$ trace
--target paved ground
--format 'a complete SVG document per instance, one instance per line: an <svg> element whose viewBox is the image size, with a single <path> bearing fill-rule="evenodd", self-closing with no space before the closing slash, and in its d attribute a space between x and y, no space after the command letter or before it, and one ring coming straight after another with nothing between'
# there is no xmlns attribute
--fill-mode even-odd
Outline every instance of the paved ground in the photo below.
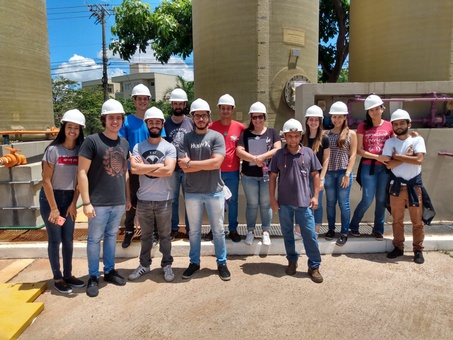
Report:
<svg viewBox="0 0 453 340"><path fill-rule="evenodd" d="M102 281L98 298L87 298L84 289L76 289L74 294L68 297L60 295L50 288L36 300L44 302L45 309L19 339L79 339L83 338L106 339L132 338L139 339L210 339L219 338L242 339L421 339L453 339L453 318L451 312L453 304L453 251L443 252L427 252L425 265L413 264L411 253L397 260L387 260L384 254L362 254L324 255L321 270L325 280L322 284L314 284L306 273L306 257L301 257L297 274L292 277L285 275L284 270L287 262L284 256L230 256L228 264L232 274L231 282L223 282L217 275L215 260L212 256L202 257L202 269L189 282L180 278L188 263L188 257L175 257L174 267L176 278L173 283L166 283L159 267L160 257L154 259L152 272L121 288ZM47 259L37 259L10 282L32 282L45 281L52 287L50 268ZM126 276L137 266L137 259L117 259L117 270ZM86 280L86 259L74 259L74 274ZM0 260L1 269L15 260Z"/></svg>

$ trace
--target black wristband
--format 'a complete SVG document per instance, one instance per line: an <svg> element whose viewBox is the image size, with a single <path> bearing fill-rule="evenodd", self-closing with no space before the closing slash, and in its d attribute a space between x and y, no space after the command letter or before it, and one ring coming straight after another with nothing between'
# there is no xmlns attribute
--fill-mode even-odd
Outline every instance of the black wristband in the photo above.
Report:
<svg viewBox="0 0 453 340"><path fill-rule="evenodd" d="M87 202L89 203L83 203L82 206L86 206L91 205L91 202Z"/></svg>

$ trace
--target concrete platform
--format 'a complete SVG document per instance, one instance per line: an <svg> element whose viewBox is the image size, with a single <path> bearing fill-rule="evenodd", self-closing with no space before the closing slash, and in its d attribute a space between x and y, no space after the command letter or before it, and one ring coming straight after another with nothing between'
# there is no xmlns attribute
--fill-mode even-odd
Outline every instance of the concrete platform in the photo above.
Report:
<svg viewBox="0 0 453 340"><path fill-rule="evenodd" d="M332 254L386 253L393 249L392 240L391 225L386 225L383 240L379 241L369 235L372 227L366 223L360 226L361 237L349 237L347 244L341 247L335 245L336 238L330 241L325 240L321 235L327 231L327 226L321 226L319 241L320 250L323 255ZM45 238L45 229L37 231L29 231L28 237L25 232L11 231L14 238L8 241L4 234L0 239L0 259L28 259L47 258L47 242ZM272 225L270 231L272 244L268 246L263 245L261 241L261 228L257 226L254 243L250 246L244 243L246 229L245 225L240 225L237 230L244 240L238 243L234 243L227 236L227 254L244 256L261 255L285 255L284 244L279 225ZM425 227L425 251L453 250L453 224L449 222L433 224ZM86 258L86 247L87 223L77 223L73 258ZM140 251L139 237L135 236L130 246L126 250L121 247L124 230L120 230L117 243L116 258L132 258L137 257ZM188 257L190 246L188 238L181 238L172 242L172 256L177 257ZM215 255L213 242L202 240L201 256L211 256ZM405 247L407 252L412 252L412 246L411 227L408 223L405 227L406 238ZM298 251L304 255L302 240L296 241ZM26 241L33 238L33 234L41 234L38 241ZM161 256L156 246L152 252L152 256ZM203 225L202 234L208 233L209 227Z"/></svg>

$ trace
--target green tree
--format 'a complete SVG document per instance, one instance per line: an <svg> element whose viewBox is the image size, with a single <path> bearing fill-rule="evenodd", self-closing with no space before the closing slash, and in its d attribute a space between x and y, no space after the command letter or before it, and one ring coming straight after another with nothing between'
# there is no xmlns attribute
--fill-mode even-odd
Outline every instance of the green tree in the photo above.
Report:
<svg viewBox="0 0 453 340"><path fill-rule="evenodd" d="M114 8L115 18L115 23L111 29L112 34L118 37L118 40L110 44L109 48L123 59L128 60L136 53L137 49L144 53L150 41L156 57L161 63L167 63L171 56L175 54L184 59L190 55L193 49L192 32L192 7L191 0L174 0L170 1L164 0L152 13L149 4L144 3L140 0L123 0L122 4Z"/></svg>
<svg viewBox="0 0 453 340"><path fill-rule="evenodd" d="M349 12L350 0L320 0L319 3L319 37L320 41L318 49L318 63L321 69L322 73L319 82L337 82L342 72L343 65L349 54Z"/></svg>
<svg viewBox="0 0 453 340"><path fill-rule="evenodd" d="M102 106L104 100L102 87L90 88L86 89L78 87L77 82L60 77L52 80L52 87L54 110L54 114L56 126L60 126L60 121L64 113L68 110L76 108L84 114L86 119L86 126L84 130L86 135L102 131L103 128L99 118Z"/></svg>

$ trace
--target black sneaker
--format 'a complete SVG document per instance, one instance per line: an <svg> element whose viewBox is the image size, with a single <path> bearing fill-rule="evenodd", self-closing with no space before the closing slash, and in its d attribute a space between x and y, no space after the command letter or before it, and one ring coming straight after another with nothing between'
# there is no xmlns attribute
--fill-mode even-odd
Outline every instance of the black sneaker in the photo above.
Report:
<svg viewBox="0 0 453 340"><path fill-rule="evenodd" d="M64 278L64 281L70 286L74 288L83 288L85 285L84 281L78 279L73 276L72 276L68 278Z"/></svg>
<svg viewBox="0 0 453 340"><path fill-rule="evenodd" d="M98 284L99 286L99 280L97 277L93 276L91 276L88 281L87 286L86 294L90 297L95 297L98 295L99 291Z"/></svg>
<svg viewBox="0 0 453 340"><path fill-rule="evenodd" d="M176 239L178 232L178 230L172 230L171 233L171 239L172 241Z"/></svg>
<svg viewBox="0 0 453 340"><path fill-rule="evenodd" d="M340 235L340 238L337 239L336 244L338 246L342 246L346 244L348 237L345 235Z"/></svg>
<svg viewBox="0 0 453 340"><path fill-rule="evenodd" d="M67 294L72 294L72 290L70 286L63 280L59 281L54 281L54 287L59 293L69 295Z"/></svg>
<svg viewBox="0 0 453 340"><path fill-rule="evenodd" d="M331 229L329 229L327 233L324 235L326 240L332 240L335 236L335 231Z"/></svg>
<svg viewBox="0 0 453 340"><path fill-rule="evenodd" d="M404 255L404 250L400 249L395 247L391 252L387 253L387 258L392 259L399 257Z"/></svg>
<svg viewBox="0 0 453 340"><path fill-rule="evenodd" d="M194 263L190 263L188 268L183 272L182 279L190 279L193 275L194 273L200 269L200 265Z"/></svg>
<svg viewBox="0 0 453 340"><path fill-rule="evenodd" d="M359 231L360 230L350 230L350 234L355 237L360 237L361 235Z"/></svg>
<svg viewBox="0 0 453 340"><path fill-rule="evenodd" d="M230 239L234 242L237 243L241 241L241 237L237 232L236 230L232 230L234 231L230 231L229 234Z"/></svg>
<svg viewBox="0 0 453 340"><path fill-rule="evenodd" d="M205 236L204 239L206 241L212 241L213 239L213 234L211 229Z"/></svg>
<svg viewBox="0 0 453 340"><path fill-rule="evenodd" d="M114 269L108 273L104 273L104 281L112 283L119 286L123 286L126 284L126 280L121 276L120 277L119 273Z"/></svg>
<svg viewBox="0 0 453 340"><path fill-rule="evenodd" d="M415 251L414 252L414 262L418 264L422 264L424 263L424 259L423 254L421 250L417 250Z"/></svg>
<svg viewBox="0 0 453 340"><path fill-rule="evenodd" d="M124 239L122 243L122 248L128 248L130 246L132 239L134 235L134 232L128 231L126 231L125 234Z"/></svg>
<svg viewBox="0 0 453 340"><path fill-rule="evenodd" d="M231 279L231 275L229 270L228 269L226 264L220 264L222 265L218 265L219 277L224 281L228 281Z"/></svg>

